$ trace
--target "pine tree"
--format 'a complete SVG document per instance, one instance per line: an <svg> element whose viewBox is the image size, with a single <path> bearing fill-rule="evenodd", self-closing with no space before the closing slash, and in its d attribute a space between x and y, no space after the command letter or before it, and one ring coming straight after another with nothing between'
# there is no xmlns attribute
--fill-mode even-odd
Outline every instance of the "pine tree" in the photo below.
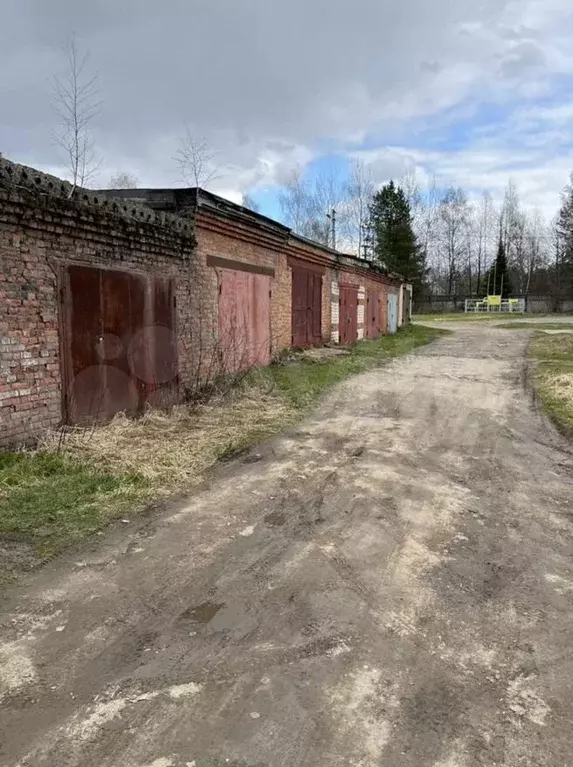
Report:
<svg viewBox="0 0 573 767"><path fill-rule="evenodd" d="M421 289L426 273L424 255L417 242L413 229L413 221L410 205L403 190L391 181L375 194L371 203L369 220L373 243L373 257L390 272L400 274L413 283L416 291Z"/></svg>
<svg viewBox="0 0 573 767"><path fill-rule="evenodd" d="M506 252L503 237L500 236L496 259L487 276L488 295L501 295L504 299L510 297L512 290L508 270Z"/></svg>

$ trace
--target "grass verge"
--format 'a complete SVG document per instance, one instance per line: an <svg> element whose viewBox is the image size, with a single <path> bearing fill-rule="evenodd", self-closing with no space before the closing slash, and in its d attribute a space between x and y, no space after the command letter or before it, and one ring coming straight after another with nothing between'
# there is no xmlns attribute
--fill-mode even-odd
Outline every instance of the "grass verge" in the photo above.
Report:
<svg viewBox="0 0 573 767"><path fill-rule="evenodd" d="M524 330L562 330L565 332L569 332L573 333L573 323L557 322L538 322L534 323L517 321L515 322L509 322L496 325L496 328Z"/></svg>
<svg viewBox="0 0 573 767"><path fill-rule="evenodd" d="M550 335L543 333L537 333L530 342L528 355L533 364L533 376L536 393L545 411L553 420L559 429L569 437L573 437L573 334L566 334Z"/></svg>
<svg viewBox="0 0 573 767"><path fill-rule="evenodd" d="M300 411L312 404L324 390L349 376L379 365L386 360L402 355L421 345L427 344L446 331L419 326L409 326L393 336L385 336L376 340L359 342L352 347L349 355L321 361L303 360L293 365L278 365L267 368L264 373L270 377L280 392L294 409Z"/></svg>
<svg viewBox="0 0 573 767"><path fill-rule="evenodd" d="M170 413L151 411L136 421L119 414L111 423L92 430L80 429L48 435L36 451L0 454L0 574L31 566L101 529L112 520L132 515L149 504L197 484L217 461L234 455L294 423L305 409L312 405L324 390L351 375L364 371L431 341L447 331L412 325L395 335L358 343L348 350L349 354L313 361L297 355L294 360L255 371L246 378L242 386L220 401L214 400L207 405L175 407Z"/></svg>

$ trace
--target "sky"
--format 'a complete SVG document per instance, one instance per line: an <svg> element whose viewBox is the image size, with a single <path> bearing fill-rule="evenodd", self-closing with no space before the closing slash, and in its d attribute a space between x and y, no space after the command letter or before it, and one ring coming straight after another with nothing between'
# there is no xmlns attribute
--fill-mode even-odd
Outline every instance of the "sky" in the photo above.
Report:
<svg viewBox="0 0 573 767"><path fill-rule="evenodd" d="M141 186L179 186L184 184L174 158L186 124L195 136L206 137L217 152L218 175L209 188L236 201L248 192L268 215L279 216L278 191L296 168L311 176L319 169L344 170L354 157L368 164L378 185L408 173L437 174L443 184L461 185L472 195L487 189L499 200L510 177L516 182L523 204L551 217L558 207L560 192L573 168L573 9L569 0L247 0L2 0L0 39L0 150L7 158L65 177L66 164L54 137L59 125L53 99L53 79L66 73L65 44L74 35L80 51L89 55L85 73L98 75L101 106L91 125L102 165L93 185L104 188L116 171L132 173Z"/></svg>

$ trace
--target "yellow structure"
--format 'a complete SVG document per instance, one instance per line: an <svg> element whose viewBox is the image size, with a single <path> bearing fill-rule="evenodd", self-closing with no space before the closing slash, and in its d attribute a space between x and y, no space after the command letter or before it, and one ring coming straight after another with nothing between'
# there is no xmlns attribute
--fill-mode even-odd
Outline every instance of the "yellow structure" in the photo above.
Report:
<svg viewBox="0 0 573 767"><path fill-rule="evenodd" d="M465 313L510 313L512 312L525 313L525 299L513 298L505 299L500 295L489 295L481 299L467 299L465 303Z"/></svg>

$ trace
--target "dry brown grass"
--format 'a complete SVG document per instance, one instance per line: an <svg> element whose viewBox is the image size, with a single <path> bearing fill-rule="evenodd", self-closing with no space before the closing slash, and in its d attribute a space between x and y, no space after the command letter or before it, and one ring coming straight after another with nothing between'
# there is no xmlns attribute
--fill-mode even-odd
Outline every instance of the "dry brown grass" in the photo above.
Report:
<svg viewBox="0 0 573 767"><path fill-rule="evenodd" d="M231 391L207 404L180 406L168 413L152 409L138 420L119 415L109 424L91 429L68 429L47 435L36 450L0 454L0 573L17 571L21 566L8 549L2 547L3 538L16 539L40 561L99 530L115 519L133 516L155 501L198 484L218 460L231 456L276 433L297 420L325 389L348 376L363 371L430 341L442 332L419 326L405 329L396 335L358 343L345 355L322 361L301 360L298 364L278 365L251 371Z"/></svg>
<svg viewBox="0 0 573 767"><path fill-rule="evenodd" d="M44 439L41 449L49 451L60 450L71 456L92 462L114 474L124 475L138 474L150 482L156 494L192 485L201 480L205 471L218 460L241 450L249 445L274 433L291 419L292 411L282 397L272 394L265 394L256 388L248 388L221 399L212 400L209 404L192 406L186 405L177 406L169 412L151 409L138 420L119 414L108 424L92 429L75 429L67 431L63 437L61 432L52 433Z"/></svg>
<svg viewBox="0 0 573 767"><path fill-rule="evenodd" d="M545 409L555 422L559 428L567 434L573 436L573 335L569 334L549 335L539 332L533 339L529 347L529 355L535 362L535 378L536 390Z"/></svg>
<svg viewBox="0 0 573 767"><path fill-rule="evenodd" d="M565 406L573 412L573 370L566 372L554 372L548 370L544 373L543 380L544 386L552 396L561 400Z"/></svg>

